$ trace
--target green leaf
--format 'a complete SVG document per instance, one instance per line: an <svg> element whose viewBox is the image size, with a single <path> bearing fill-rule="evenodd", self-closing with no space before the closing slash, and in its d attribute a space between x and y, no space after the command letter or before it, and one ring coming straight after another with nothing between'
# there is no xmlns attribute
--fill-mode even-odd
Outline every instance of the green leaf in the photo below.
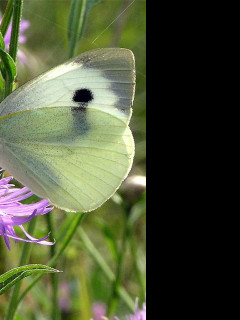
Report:
<svg viewBox="0 0 240 320"><path fill-rule="evenodd" d="M131 215L129 219L128 224L129 228L132 228L134 225L141 217L143 215L146 213L146 195L147 194L143 195L142 199L141 199L132 207L131 211Z"/></svg>
<svg viewBox="0 0 240 320"><path fill-rule="evenodd" d="M97 4L100 0L72 0L71 3L68 26L69 51L69 56L70 58L75 56L78 44L80 41L82 37L84 30L87 18L88 15L93 6Z"/></svg>
<svg viewBox="0 0 240 320"><path fill-rule="evenodd" d="M119 256L118 250L117 243L114 233L111 228L111 227L104 223L105 222L100 220L98 223L99 223L99 226L104 235L104 240L105 240L110 251L112 255L112 256L117 263Z"/></svg>
<svg viewBox="0 0 240 320"><path fill-rule="evenodd" d="M79 234L84 245L87 250L101 269L107 278L112 284L116 281L115 276L111 269L106 262L106 261L92 242L82 228L78 228L78 234ZM119 295L129 308L133 313L135 309L135 304L131 297L128 293L124 288L120 286L118 289L118 293Z"/></svg>
<svg viewBox="0 0 240 320"><path fill-rule="evenodd" d="M4 91L4 81L0 73L0 101L1 103ZM5 44L4 39L0 30L0 49L4 49L3 50L5 49ZM1 60L0 63L0 70L2 69L1 64Z"/></svg>
<svg viewBox="0 0 240 320"><path fill-rule="evenodd" d="M15 0L8 0L7 6L5 10L4 15L3 15L0 27L1 32L3 36L4 38L6 34L10 24L12 16L13 10L13 1Z"/></svg>
<svg viewBox="0 0 240 320"><path fill-rule="evenodd" d="M5 82L3 78L2 79L1 71L0 74L0 103L2 101L4 93L4 84ZM0 176L1 178L1 174Z"/></svg>
<svg viewBox="0 0 240 320"><path fill-rule="evenodd" d="M1 70L4 80L5 78L5 81L8 76L10 80L12 82L14 82L17 72L16 66L15 63L10 55L2 49L0 47L0 58L3 63L5 68L3 69L1 66Z"/></svg>
<svg viewBox="0 0 240 320"><path fill-rule="evenodd" d="M34 274L55 273L62 272L60 271L47 266L38 264L33 264L35 265L28 265L19 267L11 270L7 272L0 276L0 295L2 294L11 287L24 278Z"/></svg>
<svg viewBox="0 0 240 320"><path fill-rule="evenodd" d="M5 44L3 36L0 30L0 48L4 50L5 48Z"/></svg>

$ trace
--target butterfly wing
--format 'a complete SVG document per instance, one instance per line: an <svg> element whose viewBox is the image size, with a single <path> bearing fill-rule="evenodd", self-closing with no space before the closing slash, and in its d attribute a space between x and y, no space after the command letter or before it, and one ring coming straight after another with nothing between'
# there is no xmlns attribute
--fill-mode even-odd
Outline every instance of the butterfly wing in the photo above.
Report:
<svg viewBox="0 0 240 320"><path fill-rule="evenodd" d="M98 207L113 194L127 175L131 168L134 154L134 142L128 125L130 118L135 86L134 58L130 50L117 49L99 49L88 52L42 75L21 87L4 100L0 107L0 165L10 172L17 179L38 195L47 199L56 206L69 211L90 211Z"/></svg>

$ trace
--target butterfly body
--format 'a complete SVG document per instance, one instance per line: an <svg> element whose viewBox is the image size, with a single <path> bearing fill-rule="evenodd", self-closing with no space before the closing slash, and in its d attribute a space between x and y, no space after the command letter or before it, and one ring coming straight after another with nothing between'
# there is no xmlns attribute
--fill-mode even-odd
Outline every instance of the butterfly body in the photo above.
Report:
<svg viewBox="0 0 240 320"><path fill-rule="evenodd" d="M131 169L134 153L134 141L128 125L132 114L132 106L135 87L135 76L134 57L128 49L99 49L90 51L60 66L55 68L31 81L16 90L0 104L0 166L9 171L14 177L40 197L47 198L53 204L68 211L90 211L98 207L114 193Z"/></svg>

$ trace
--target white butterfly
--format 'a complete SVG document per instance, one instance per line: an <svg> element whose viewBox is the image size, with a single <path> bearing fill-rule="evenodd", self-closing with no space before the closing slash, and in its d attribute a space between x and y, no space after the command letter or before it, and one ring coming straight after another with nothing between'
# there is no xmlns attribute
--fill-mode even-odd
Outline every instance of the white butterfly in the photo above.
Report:
<svg viewBox="0 0 240 320"><path fill-rule="evenodd" d="M67 211L80 212L90 211L98 207L114 194L131 169L134 155L134 141L129 126L135 89L135 68L134 57L131 51L124 49L114 48L112 49L98 49L87 52L43 74L19 88L6 98L0 105L0 166L10 172L14 177L40 197L48 199L52 204Z"/></svg>

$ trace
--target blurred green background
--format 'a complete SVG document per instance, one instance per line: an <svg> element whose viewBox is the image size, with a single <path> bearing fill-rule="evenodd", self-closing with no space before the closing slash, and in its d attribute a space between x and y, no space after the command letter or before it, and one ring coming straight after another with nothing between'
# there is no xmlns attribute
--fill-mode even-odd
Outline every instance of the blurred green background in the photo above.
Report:
<svg viewBox="0 0 240 320"><path fill-rule="evenodd" d="M146 152L146 37L146 1L142 0L131 1L127 0L101 0L90 12L82 40L77 48L79 53L95 48L110 47L123 47L132 50L136 59L136 68L137 82L133 116L130 124L136 143L136 154L133 167L130 176L135 175L145 176ZM130 212L139 217L131 230L123 265L122 284L134 300L138 296L141 302L145 299L146 267L146 249L145 194L130 195L129 186L119 189L118 195L108 201L99 209L89 214L83 224L83 229L114 273L116 273L117 261L123 239L125 218ZM41 73L65 61L68 56L68 44L67 31L70 0L24 0L23 18L30 22L30 26L25 32L27 42L19 46L27 58L27 65L18 60L18 75L17 80L20 85ZM59 275L60 282L59 296L63 318L74 320L89 320L92 315L91 310L93 303L99 301L107 304L112 289L111 285L94 259L83 244L80 235L76 235L56 267L64 272ZM51 319L51 285L50 276L46 275L32 290L26 297L19 310L19 319L30 319L43 320ZM12 243L12 251L8 252L0 238L0 274L17 266L22 245ZM72 215L55 209L52 214L55 229L52 234L57 238ZM35 245L32 251L30 263L39 263L46 264L49 259L49 248ZM38 229L35 236L40 237L45 235L49 230L45 219L41 216L38 220ZM124 315L128 314L129 310L124 302L119 298L116 313L121 319L125 319ZM2 320L8 299L8 294L0 296L0 319ZM2 14L6 5L6 1L0 1L0 9ZM22 282L24 288L30 280L26 279ZM120 196L124 200L124 207L119 203Z"/></svg>

